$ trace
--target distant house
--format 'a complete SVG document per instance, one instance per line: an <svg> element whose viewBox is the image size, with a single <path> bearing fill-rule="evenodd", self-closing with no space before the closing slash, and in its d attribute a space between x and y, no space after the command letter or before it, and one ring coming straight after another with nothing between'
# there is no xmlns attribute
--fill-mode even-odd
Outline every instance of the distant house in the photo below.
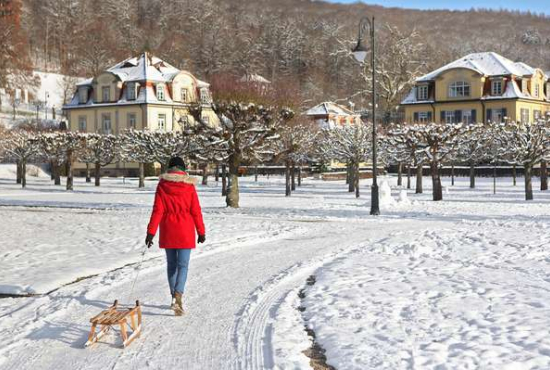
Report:
<svg viewBox="0 0 550 370"><path fill-rule="evenodd" d="M211 106L211 96L208 83L199 80L189 72L178 69L158 58L146 52L138 56L127 59L93 77L76 84L74 96L70 102L62 107L68 117L68 130L109 134L118 134L127 129L170 131L182 130L183 126L194 121L188 110L191 104L202 103L202 119L212 125L219 125L219 120ZM123 168L118 165L105 168L105 174L118 174L133 167L125 164ZM78 163L74 168L79 169Z"/></svg>
<svg viewBox="0 0 550 370"><path fill-rule="evenodd" d="M332 128L337 125L348 124L361 123L361 119L360 115L347 108L332 102L323 102L311 108L305 112L305 115L315 122L320 128Z"/></svg>
<svg viewBox="0 0 550 370"><path fill-rule="evenodd" d="M435 122L442 123L500 122L507 120L522 122L531 122L547 115L550 111L550 86L547 73L521 62L514 62L494 52L472 53L417 79L415 85L401 104L404 109L406 122L415 123Z"/></svg>

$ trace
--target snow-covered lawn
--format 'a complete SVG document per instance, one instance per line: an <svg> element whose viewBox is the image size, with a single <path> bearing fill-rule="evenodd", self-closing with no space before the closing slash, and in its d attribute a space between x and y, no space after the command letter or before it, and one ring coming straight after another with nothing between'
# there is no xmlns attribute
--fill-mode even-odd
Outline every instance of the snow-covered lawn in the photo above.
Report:
<svg viewBox="0 0 550 370"><path fill-rule="evenodd" d="M550 193L535 192L535 202L524 202L522 182L513 188L510 179L499 179L496 196L492 194L491 179L478 179L478 188L470 191L467 179L460 178L439 203L430 201L430 180L425 178L425 195L407 191L408 201L385 202L381 217L369 217L369 180L362 182L362 198L356 200L341 181L327 182L309 179L289 198L284 198L284 181L280 178L241 179L241 209L226 209L217 183L198 187L207 227L207 243L194 251L184 305L188 312L182 319L170 314L163 254L156 247L147 252L133 295L129 294L141 253L156 181L149 178L144 189L137 189L136 179L103 179L99 189L77 178L74 193L52 185L47 177L29 177L28 189L22 190L13 182L12 172L4 169L0 175L0 261L0 293L39 294L31 297L0 299L0 369L269 369L308 369L310 361L302 352L312 345L303 325L314 330L317 342L326 349L327 363L341 369L550 369L550 276L549 225ZM106 337L94 348L82 350L89 328L88 319L117 299L129 304L138 297L143 302L145 327L143 336L122 352L115 334ZM394 177L389 177L393 198L400 198ZM305 285L311 275L317 279L314 285Z"/></svg>

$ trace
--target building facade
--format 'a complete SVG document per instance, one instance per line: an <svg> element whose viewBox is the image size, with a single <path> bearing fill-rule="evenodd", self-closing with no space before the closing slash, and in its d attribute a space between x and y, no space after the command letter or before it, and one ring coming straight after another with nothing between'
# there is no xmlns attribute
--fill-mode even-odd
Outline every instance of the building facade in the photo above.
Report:
<svg viewBox="0 0 550 370"><path fill-rule="evenodd" d="M88 132L117 135L128 129L143 130L176 131L195 121L188 111L191 104L202 103L202 120L214 126L220 123L211 106L211 96L208 83L199 80L190 73L176 68L164 61L147 53L143 53L139 56L127 59L95 76L77 84L75 93L71 101L63 107L68 123L68 129L73 131ZM106 175L116 175L126 172L134 172L138 164L114 163L103 170ZM82 171L84 164L75 164L77 175Z"/></svg>
<svg viewBox="0 0 550 370"><path fill-rule="evenodd" d="M361 123L361 118L359 114L347 108L332 102L323 102L307 110L304 114L306 116L317 124L321 128L332 128L338 125L349 124L357 124Z"/></svg>
<svg viewBox="0 0 550 370"><path fill-rule="evenodd" d="M417 79L414 87L401 104L405 112L405 121L411 123L421 123L432 122L443 123L502 122L507 121L532 122L550 115L550 85L547 74L540 69L531 67L522 62L514 62L493 52L485 52L468 55Z"/></svg>

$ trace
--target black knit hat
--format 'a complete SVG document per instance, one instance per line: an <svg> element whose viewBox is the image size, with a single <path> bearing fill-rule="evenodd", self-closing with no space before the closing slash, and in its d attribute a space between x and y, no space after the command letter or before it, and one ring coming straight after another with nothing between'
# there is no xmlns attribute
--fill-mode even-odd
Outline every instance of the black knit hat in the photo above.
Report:
<svg viewBox="0 0 550 370"><path fill-rule="evenodd" d="M186 166L182 158L178 157L172 157L169 162L169 166L167 167L171 168L176 167L181 170L184 171L186 170Z"/></svg>

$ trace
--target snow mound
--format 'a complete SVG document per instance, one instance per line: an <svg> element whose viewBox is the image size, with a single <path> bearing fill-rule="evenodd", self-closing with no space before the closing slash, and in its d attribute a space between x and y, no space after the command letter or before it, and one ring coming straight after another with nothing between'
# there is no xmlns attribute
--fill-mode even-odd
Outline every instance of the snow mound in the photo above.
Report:
<svg viewBox="0 0 550 370"><path fill-rule="evenodd" d="M17 169L15 164L0 164L0 178L4 178L15 179L17 175ZM26 172L27 176L36 177L49 177L49 175L40 167L32 164L28 164L26 168Z"/></svg>
<svg viewBox="0 0 550 370"><path fill-rule="evenodd" d="M409 204L411 203L408 197L407 192L406 190L401 190L399 194L399 197L398 202L402 204Z"/></svg>
<svg viewBox="0 0 550 370"><path fill-rule="evenodd" d="M396 203L391 194L391 189L387 181L382 181L380 185L379 192L379 201L381 206L390 206L395 204Z"/></svg>

